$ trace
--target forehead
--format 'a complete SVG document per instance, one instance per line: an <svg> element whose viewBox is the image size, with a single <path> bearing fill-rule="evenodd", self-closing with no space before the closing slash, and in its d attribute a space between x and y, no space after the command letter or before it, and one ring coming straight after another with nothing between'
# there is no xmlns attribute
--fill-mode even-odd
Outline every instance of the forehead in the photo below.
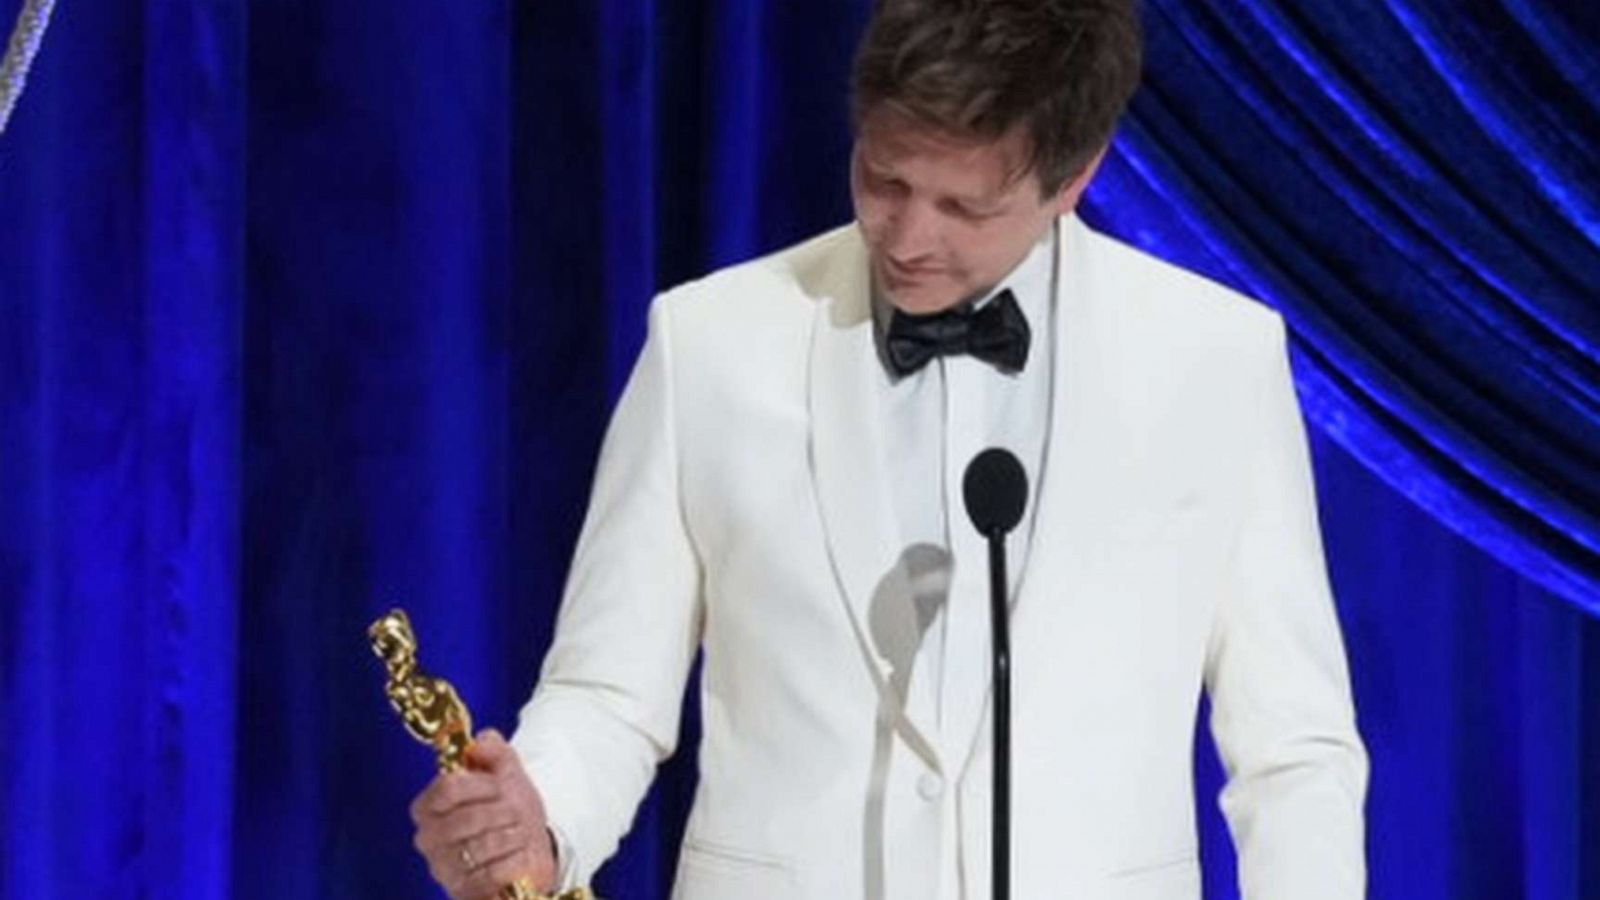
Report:
<svg viewBox="0 0 1600 900"><path fill-rule="evenodd" d="M868 166L886 170L908 180L934 182L953 193L1004 194L1028 181L1029 145L1027 135L1020 127L995 140L957 134L931 127L899 114L886 110L876 111L862 120L857 137L857 152Z"/></svg>

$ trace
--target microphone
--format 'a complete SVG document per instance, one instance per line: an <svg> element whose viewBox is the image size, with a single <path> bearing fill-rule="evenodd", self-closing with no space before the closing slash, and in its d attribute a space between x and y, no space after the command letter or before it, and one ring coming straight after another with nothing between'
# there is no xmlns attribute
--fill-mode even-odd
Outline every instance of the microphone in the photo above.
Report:
<svg viewBox="0 0 1600 900"><path fill-rule="evenodd" d="M1002 448L989 448L978 454L968 466L963 479L963 493L969 516L977 530L987 538L1002 538L1020 522L1026 503L1027 481L1023 467L1014 455Z"/></svg>
<svg viewBox="0 0 1600 900"><path fill-rule="evenodd" d="M1020 463L1012 453L1000 448L990 448L979 453L967 467L963 480L963 494L968 513L976 529L987 539L989 549L992 652L992 676L994 705L992 823L992 900L1009 900L1010 864L1010 664L1005 537L1020 521L1026 504L1027 477Z"/></svg>

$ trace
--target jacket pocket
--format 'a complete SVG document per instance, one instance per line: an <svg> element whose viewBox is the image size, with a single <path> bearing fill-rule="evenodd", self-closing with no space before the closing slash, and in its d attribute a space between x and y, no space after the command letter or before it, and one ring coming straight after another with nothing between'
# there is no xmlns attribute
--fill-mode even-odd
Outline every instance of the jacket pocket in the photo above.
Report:
<svg viewBox="0 0 1600 900"><path fill-rule="evenodd" d="M1197 856L1192 851L1179 856L1117 870L1107 878L1108 891L1105 896L1119 900L1198 900L1201 896L1201 879Z"/></svg>
<svg viewBox="0 0 1600 900"><path fill-rule="evenodd" d="M784 859L759 852L690 837L682 846L673 893L674 900L747 900L754 897L783 899L799 896L792 868Z"/></svg>

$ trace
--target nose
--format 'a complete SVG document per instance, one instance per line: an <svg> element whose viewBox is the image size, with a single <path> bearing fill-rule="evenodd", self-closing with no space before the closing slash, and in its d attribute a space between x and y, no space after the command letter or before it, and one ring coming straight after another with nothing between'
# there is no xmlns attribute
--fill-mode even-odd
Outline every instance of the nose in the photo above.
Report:
<svg viewBox="0 0 1600 900"><path fill-rule="evenodd" d="M941 239L940 225L937 211L927 204L912 199L899 205L890 216L884 234L883 250L898 264L913 264L919 260L934 255Z"/></svg>

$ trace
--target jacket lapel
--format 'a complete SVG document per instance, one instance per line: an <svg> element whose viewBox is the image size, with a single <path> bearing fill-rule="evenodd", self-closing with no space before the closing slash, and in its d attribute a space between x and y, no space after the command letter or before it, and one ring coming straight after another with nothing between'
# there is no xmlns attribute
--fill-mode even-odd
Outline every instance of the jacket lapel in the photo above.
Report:
<svg viewBox="0 0 1600 900"><path fill-rule="evenodd" d="M1026 567L1019 572L1010 602L1014 621L1025 600L1035 602L1056 583L1054 564L1062 556L1063 529L1068 523L1067 515L1074 507L1074 480L1084 477L1083 454L1094 436L1093 411L1087 402L1086 389L1103 392L1111 388L1097 372L1100 360L1114 336L1097 331L1098 317L1094 308L1096 267L1091 252L1090 234L1074 214L1060 219L1057 249L1050 406L1047 435L1040 468L1037 508L1029 541Z"/></svg>
<svg viewBox="0 0 1600 900"><path fill-rule="evenodd" d="M1111 389L1102 361L1116 335L1105 328L1096 305L1112 298L1102 297L1090 231L1073 215L1060 219L1057 252L1051 362L1050 412L1036 495L1038 504L1024 567L1016 574L1010 599L1013 646L1020 627L1025 627L1030 606L1059 601L1070 588L1073 563L1095 513L1085 508L1085 481L1097 468L1086 461L1094 452L1097 410L1104 408L1104 394ZM989 752L993 692L991 684L981 695L980 708L957 711L963 737L955 757L964 765ZM1017 558L1016 548L1008 546L1008 557Z"/></svg>
<svg viewBox="0 0 1600 900"><path fill-rule="evenodd" d="M877 355L871 312L867 258L858 241L853 241L834 267L807 288L817 302L808 373L812 473L831 562L857 638L881 694L896 712L896 726L913 750L938 768L929 721L914 721L908 714L906 698L908 655L885 645L883 620L906 610L911 601L907 572L902 560L884 456L882 392L875 387L887 376Z"/></svg>

